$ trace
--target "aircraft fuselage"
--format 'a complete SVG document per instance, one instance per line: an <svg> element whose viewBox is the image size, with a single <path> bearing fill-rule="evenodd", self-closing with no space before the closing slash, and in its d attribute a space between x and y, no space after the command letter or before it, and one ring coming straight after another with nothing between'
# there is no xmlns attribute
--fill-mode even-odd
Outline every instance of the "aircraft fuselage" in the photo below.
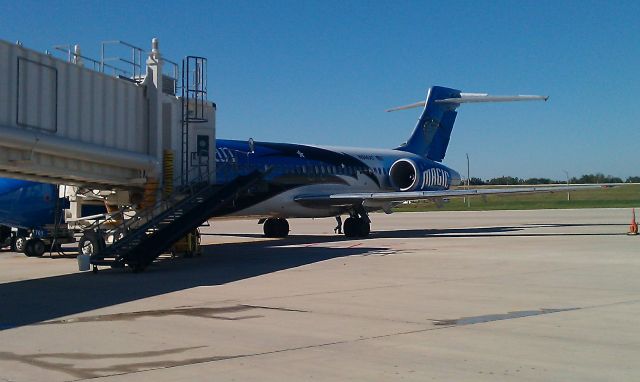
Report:
<svg viewBox="0 0 640 382"><path fill-rule="evenodd" d="M276 217L293 218L334 216L348 211L348 206L304 205L294 201L296 196L305 195L359 192L410 191L430 191L445 190L460 183L460 175L455 171L441 164L408 152L397 150L323 146L281 143L256 142L251 153L248 141L226 140L217 140L216 157L217 183L226 183L241 173L247 173L251 170L273 168L267 177L267 184L259 191L237 202L235 210L226 211L225 215L237 217ZM390 175L391 167L399 161L406 162L411 171L415 171L415 178L405 189L398 185Z"/></svg>

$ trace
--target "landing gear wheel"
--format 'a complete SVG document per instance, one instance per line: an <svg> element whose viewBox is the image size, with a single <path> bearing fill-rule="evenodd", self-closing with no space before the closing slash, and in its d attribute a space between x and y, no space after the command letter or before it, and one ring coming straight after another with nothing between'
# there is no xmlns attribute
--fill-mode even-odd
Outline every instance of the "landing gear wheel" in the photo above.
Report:
<svg viewBox="0 0 640 382"><path fill-rule="evenodd" d="M357 236L358 232L358 219L351 217L350 217L345 220L343 227L343 231L345 236L348 237L353 237Z"/></svg>
<svg viewBox="0 0 640 382"><path fill-rule="evenodd" d="M366 219L350 217L345 220L343 228L344 233L346 237L368 237L370 233L370 223L365 220Z"/></svg>
<svg viewBox="0 0 640 382"><path fill-rule="evenodd" d="M30 239L26 241L24 252L26 256L31 257L41 257L45 253L46 247L43 241L39 239Z"/></svg>
<svg viewBox="0 0 640 382"><path fill-rule="evenodd" d="M358 233L360 237L368 237L370 233L370 223L366 221L363 219L357 219L359 220Z"/></svg>
<svg viewBox="0 0 640 382"><path fill-rule="evenodd" d="M18 236L14 239L13 244L13 248L15 252L18 252L23 253L25 250L26 245L27 241L27 238L23 236Z"/></svg>
<svg viewBox="0 0 640 382"><path fill-rule="evenodd" d="M284 238L288 236L289 230L289 225L287 220L283 218L270 218L265 221L263 227L265 237L280 238Z"/></svg>
<svg viewBox="0 0 640 382"><path fill-rule="evenodd" d="M97 253L104 248L105 244L101 236L94 232L85 232L81 238L78 244L78 254L92 256Z"/></svg>

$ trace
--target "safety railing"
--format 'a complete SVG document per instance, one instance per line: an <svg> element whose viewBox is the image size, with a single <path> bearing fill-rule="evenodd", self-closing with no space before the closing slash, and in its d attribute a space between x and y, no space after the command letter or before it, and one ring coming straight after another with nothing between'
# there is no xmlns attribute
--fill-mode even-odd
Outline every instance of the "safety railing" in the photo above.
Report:
<svg viewBox="0 0 640 382"><path fill-rule="evenodd" d="M201 172L191 183L174 187L174 190L153 205L137 211L132 216L127 216L127 213L132 214L131 210L120 210L110 214L106 214L103 219L98 219L86 229L91 230L102 230L106 236L113 235L114 242L125 235L131 227L144 224L174 205L185 197L185 195L193 195L197 190L202 189L208 185L211 174ZM119 222L118 224L109 229L100 228L108 222ZM181 179L179 176L173 179L174 184ZM199 168L192 168L191 171L196 172Z"/></svg>

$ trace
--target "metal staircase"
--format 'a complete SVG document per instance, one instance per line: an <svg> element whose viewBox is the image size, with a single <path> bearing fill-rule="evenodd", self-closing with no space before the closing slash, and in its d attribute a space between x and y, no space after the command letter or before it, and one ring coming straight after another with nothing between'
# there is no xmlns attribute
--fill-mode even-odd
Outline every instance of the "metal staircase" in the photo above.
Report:
<svg viewBox="0 0 640 382"><path fill-rule="evenodd" d="M238 196L246 192L253 186L262 181L270 169L263 171L256 170L246 175L241 175L223 186L203 183L193 185L187 193L178 192L169 200L159 202L155 206L133 218L129 219L120 227L113 230L114 237L122 236L108 247L97 250L91 257L91 263L96 271L98 266L108 266L119 268L128 265L135 271L142 271L174 243L198 227L209 218L236 200Z"/></svg>

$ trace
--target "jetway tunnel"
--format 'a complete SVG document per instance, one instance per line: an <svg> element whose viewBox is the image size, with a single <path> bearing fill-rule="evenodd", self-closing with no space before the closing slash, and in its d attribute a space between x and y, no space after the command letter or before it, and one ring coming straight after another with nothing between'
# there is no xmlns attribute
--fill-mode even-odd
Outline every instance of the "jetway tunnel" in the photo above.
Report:
<svg viewBox="0 0 640 382"><path fill-rule="evenodd" d="M185 58L190 73L183 73L181 82L177 64L162 58L155 38L145 63L138 63L140 70L133 70L130 76L106 74L107 63L81 56L79 49L69 53L68 61L15 44L0 40L0 176L52 183L96 187L107 189L141 189L150 180L178 185L186 179L184 172L206 172L211 183L215 182L215 104L206 100L206 71L201 58ZM164 66L175 68L171 74L165 73ZM166 177L172 174L184 175L170 180ZM209 150L198 150L205 143ZM166 157L172 159L168 169ZM138 54L142 55L142 49L136 47Z"/></svg>

